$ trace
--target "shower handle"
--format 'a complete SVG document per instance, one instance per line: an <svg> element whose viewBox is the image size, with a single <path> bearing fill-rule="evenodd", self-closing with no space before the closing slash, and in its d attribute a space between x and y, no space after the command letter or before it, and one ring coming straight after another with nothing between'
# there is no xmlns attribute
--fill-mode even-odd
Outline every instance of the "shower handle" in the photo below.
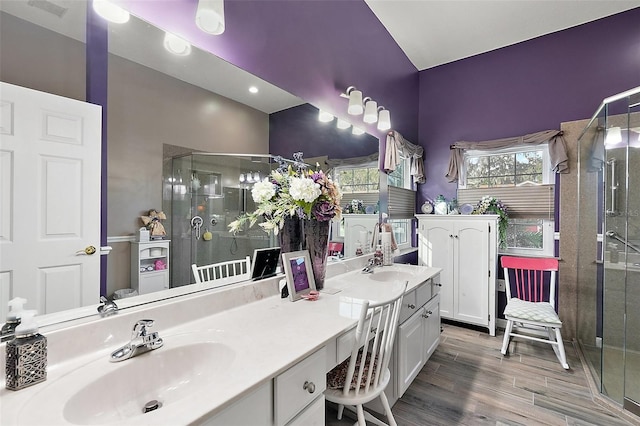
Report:
<svg viewBox="0 0 640 426"><path fill-rule="evenodd" d="M194 231L194 233L196 240L200 240L200 235L201 227L203 224L203 219L199 216L195 215L197 216L192 217L190 223Z"/></svg>

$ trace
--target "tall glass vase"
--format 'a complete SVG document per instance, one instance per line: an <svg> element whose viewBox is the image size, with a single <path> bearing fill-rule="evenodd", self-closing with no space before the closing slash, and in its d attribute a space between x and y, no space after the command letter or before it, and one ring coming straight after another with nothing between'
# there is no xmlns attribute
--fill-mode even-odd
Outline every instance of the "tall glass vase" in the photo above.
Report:
<svg viewBox="0 0 640 426"><path fill-rule="evenodd" d="M283 226L279 231L278 238L281 249L281 253L285 253L303 250L304 246L303 220L296 216L285 218Z"/></svg>
<svg viewBox="0 0 640 426"><path fill-rule="evenodd" d="M330 225L330 221L304 220L304 232L306 243L306 247L309 251L316 287L319 290L324 287L328 250L328 242Z"/></svg>

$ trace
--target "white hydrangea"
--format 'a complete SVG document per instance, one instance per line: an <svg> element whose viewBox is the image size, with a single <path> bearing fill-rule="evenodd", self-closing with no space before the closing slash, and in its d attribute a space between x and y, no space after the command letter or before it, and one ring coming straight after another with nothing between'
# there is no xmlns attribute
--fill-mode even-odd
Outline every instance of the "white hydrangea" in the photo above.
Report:
<svg viewBox="0 0 640 426"><path fill-rule="evenodd" d="M253 201L259 204L267 201L271 199L275 195L276 191L275 186L270 182L268 178L264 178L266 179L256 183L255 182L252 192L251 190Z"/></svg>
<svg viewBox="0 0 640 426"><path fill-rule="evenodd" d="M290 181L290 194L293 198L293 199L298 201L303 200L308 203L311 203L317 199L321 194L320 185L316 183L311 179L305 178L292 177Z"/></svg>

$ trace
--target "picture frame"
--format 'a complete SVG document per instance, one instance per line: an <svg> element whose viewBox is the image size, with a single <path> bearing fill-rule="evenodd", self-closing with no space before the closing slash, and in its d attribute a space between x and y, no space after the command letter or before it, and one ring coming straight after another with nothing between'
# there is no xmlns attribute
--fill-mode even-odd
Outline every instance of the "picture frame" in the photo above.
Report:
<svg viewBox="0 0 640 426"><path fill-rule="evenodd" d="M299 251L284 253L282 255L283 264L289 293L289 300L294 301L299 300L303 296L316 289L310 256L308 250Z"/></svg>

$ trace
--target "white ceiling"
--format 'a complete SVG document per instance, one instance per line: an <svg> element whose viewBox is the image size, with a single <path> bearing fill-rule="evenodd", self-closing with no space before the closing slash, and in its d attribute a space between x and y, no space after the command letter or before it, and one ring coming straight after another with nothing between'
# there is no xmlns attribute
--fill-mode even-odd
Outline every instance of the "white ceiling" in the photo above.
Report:
<svg viewBox="0 0 640 426"><path fill-rule="evenodd" d="M531 39L539 36L575 26L640 6L640 0L512 0L506 1L480 0L364 0L419 71Z"/></svg>

